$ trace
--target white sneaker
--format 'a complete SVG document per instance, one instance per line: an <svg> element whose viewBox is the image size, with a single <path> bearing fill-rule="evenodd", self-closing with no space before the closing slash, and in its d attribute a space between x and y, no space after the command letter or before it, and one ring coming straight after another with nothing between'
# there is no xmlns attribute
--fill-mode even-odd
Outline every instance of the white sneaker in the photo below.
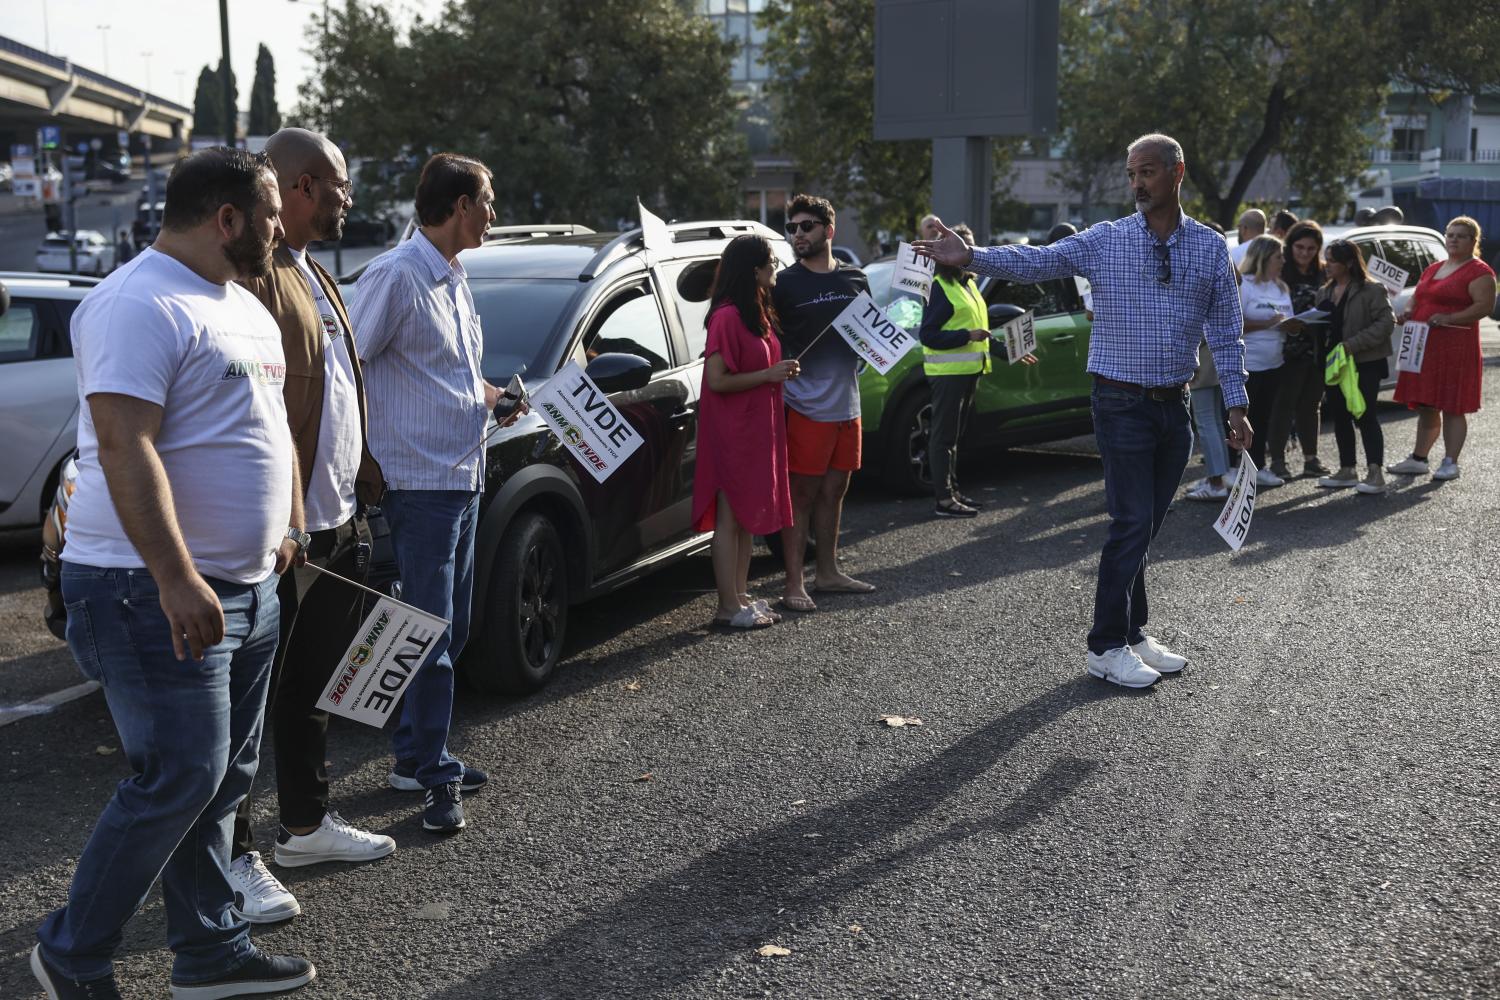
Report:
<svg viewBox="0 0 1500 1000"><path fill-rule="evenodd" d="M1087 654L1086 671L1090 675L1126 688L1144 688L1150 686L1160 679L1160 673L1142 661L1130 647L1119 647L1098 655L1091 651Z"/></svg>
<svg viewBox="0 0 1500 1000"><path fill-rule="evenodd" d="M1456 461L1448 457L1444 457L1436 470L1432 474L1432 478L1436 480L1454 480L1460 478L1461 472Z"/></svg>
<svg viewBox="0 0 1500 1000"><path fill-rule="evenodd" d="M268 871L258 852L249 852L231 861L228 881L236 896L232 909L235 914L248 922L257 924L274 923L290 919L302 913L300 905L292 894Z"/></svg>
<svg viewBox="0 0 1500 1000"><path fill-rule="evenodd" d="M1189 663L1187 658L1175 653L1147 635L1141 642L1130 647L1137 657L1149 667L1161 674L1178 673Z"/></svg>
<svg viewBox="0 0 1500 1000"><path fill-rule="evenodd" d="M1418 475L1428 475L1430 470L1429 462L1409 457L1389 466L1385 470L1393 474L1417 476Z"/></svg>
<svg viewBox="0 0 1500 1000"><path fill-rule="evenodd" d="M1285 480L1273 472L1268 468L1262 468L1257 470L1256 475L1256 480L1257 486L1271 488L1285 485Z"/></svg>
<svg viewBox="0 0 1500 1000"><path fill-rule="evenodd" d="M351 862L366 862L387 856L396 850L396 843L393 838L360 830L347 823L336 813L331 810L326 812L317 830L305 835L293 835L283 826L278 835L274 850L276 864L283 867L297 867L332 861Z"/></svg>

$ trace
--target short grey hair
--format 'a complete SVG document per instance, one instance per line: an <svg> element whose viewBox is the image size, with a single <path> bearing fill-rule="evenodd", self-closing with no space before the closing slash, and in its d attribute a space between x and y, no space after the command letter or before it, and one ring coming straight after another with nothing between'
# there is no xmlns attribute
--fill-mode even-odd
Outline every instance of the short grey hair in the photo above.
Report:
<svg viewBox="0 0 1500 1000"><path fill-rule="evenodd" d="M1134 154L1140 147L1149 147L1155 150L1164 164L1169 168L1181 163L1185 162L1182 147L1176 140L1169 136L1161 133L1150 133L1139 137L1130 144L1127 151L1127 155Z"/></svg>

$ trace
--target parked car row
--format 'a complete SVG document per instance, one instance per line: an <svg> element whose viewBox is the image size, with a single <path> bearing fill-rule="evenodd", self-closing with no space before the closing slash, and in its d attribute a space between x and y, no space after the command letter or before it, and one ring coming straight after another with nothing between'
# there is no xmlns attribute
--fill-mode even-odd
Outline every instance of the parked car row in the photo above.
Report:
<svg viewBox="0 0 1500 1000"><path fill-rule="evenodd" d="M708 295L718 257L732 237L753 232L768 238L782 263L791 263L791 248L780 235L752 221L711 221L668 225L671 247L646 254L641 231L597 234L581 226L497 227L483 246L460 255L484 326L483 375L496 385L519 373L534 392L569 361L578 360L640 434L645 444L603 484L584 473L537 416L529 415L490 438L477 541L474 600L476 631L460 666L475 686L486 691L528 691L544 685L561 657L571 608L708 547L710 535L693 532L690 521ZM0 523L36 523L58 484L58 471L71 449L77 408L66 320L91 281L32 278L7 281L22 312L5 321L0 367L16 389L0 392L0 423L11 448L28 447L19 461L6 462ZM967 449L974 453L1090 432L1088 357L1090 324L1073 280L1026 285L988 278L981 284L993 330L1028 309L1035 318L1038 366L1009 366L1000 347L993 372L981 377ZM917 350L884 377L867 370L861 378L867 469L898 491L930 490L927 443L932 404ZM1396 262L1416 275L1442 251L1440 236L1410 226L1346 233L1367 252ZM890 306L892 261L884 258L865 266L876 302ZM353 301L357 273L343 279L342 292Z"/></svg>
<svg viewBox="0 0 1500 1000"><path fill-rule="evenodd" d="M35 266L38 271L65 274L86 274L101 277L113 269L115 262L115 245L102 233L92 230L78 230L75 234L64 230L47 234L35 253Z"/></svg>

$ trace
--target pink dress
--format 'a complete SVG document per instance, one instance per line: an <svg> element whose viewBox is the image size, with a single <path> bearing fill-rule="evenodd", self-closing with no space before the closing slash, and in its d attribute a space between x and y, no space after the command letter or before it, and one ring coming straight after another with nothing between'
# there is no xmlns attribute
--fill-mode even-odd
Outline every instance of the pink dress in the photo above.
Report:
<svg viewBox="0 0 1500 1000"><path fill-rule="evenodd" d="M773 534L792 523L784 408L781 383L768 383L740 392L718 394L708 387L706 363L699 410L692 517L694 531L708 531L714 528L718 493L723 491L740 526L754 534ZM747 328L732 304L718 306L709 320L705 359L720 353L731 375L764 370L781 361L781 345L774 331L762 339Z"/></svg>
<svg viewBox="0 0 1500 1000"><path fill-rule="evenodd" d="M1395 401L1405 403L1412 409L1424 406L1450 413L1471 413L1480 410L1483 367L1478 325L1476 321L1464 327L1434 327L1430 329L1421 373L1400 372L1394 396ZM1468 287L1476 278L1487 275L1492 281L1495 273L1485 262L1476 258L1464 264L1445 278L1439 279L1436 273L1447 261L1441 260L1429 266L1420 278L1412 299L1412 320L1424 322L1435 313L1456 313L1467 309L1474 303Z"/></svg>

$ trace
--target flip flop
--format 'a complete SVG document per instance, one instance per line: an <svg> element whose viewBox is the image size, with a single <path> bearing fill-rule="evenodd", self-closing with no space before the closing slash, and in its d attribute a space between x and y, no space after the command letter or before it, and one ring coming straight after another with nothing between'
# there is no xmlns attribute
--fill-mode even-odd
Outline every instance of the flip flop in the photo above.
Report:
<svg viewBox="0 0 1500 1000"><path fill-rule="evenodd" d="M816 612L818 608L811 598L795 596L781 598L778 603L781 608L800 614Z"/></svg>
<svg viewBox="0 0 1500 1000"><path fill-rule="evenodd" d="M776 623L770 617L762 614L752 607L742 609L730 618L726 618L716 615L711 622L711 626L722 629L755 629L768 627Z"/></svg>
<svg viewBox="0 0 1500 1000"><path fill-rule="evenodd" d="M875 585L862 581L851 579L849 583L829 586L814 585L811 591L813 593L836 593L865 594L877 591Z"/></svg>
<svg viewBox="0 0 1500 1000"><path fill-rule="evenodd" d="M768 601L764 599L749 599L746 605L764 616L771 618L773 622L778 623L783 620L783 616L773 609L771 607Z"/></svg>

